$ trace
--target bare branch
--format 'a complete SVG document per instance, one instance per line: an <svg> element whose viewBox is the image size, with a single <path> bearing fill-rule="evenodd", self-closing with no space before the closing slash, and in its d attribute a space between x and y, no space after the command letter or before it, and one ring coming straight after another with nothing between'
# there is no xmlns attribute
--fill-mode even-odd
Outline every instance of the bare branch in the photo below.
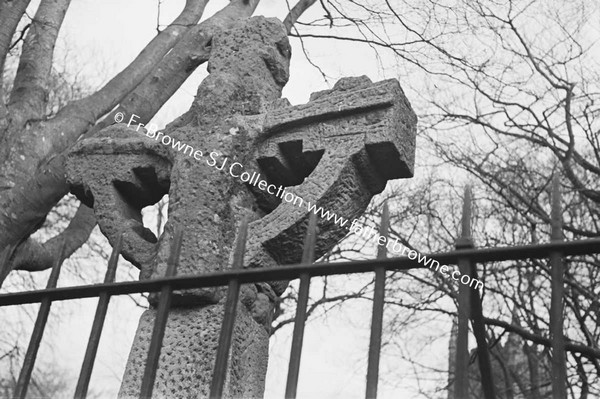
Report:
<svg viewBox="0 0 600 399"><path fill-rule="evenodd" d="M19 22L24 14L31 0L17 0L13 1L4 1L0 2L0 86L2 86L2 78L4 70L4 65L13 37Z"/></svg>
<svg viewBox="0 0 600 399"><path fill-rule="evenodd" d="M186 32L200 20L208 0L188 0L183 10L174 21L151 41L129 65L95 93L65 106L57 115L52 123L60 127L66 127L76 121L74 128L68 129L62 137L57 137L53 143L54 150L60 152L66 148L101 117L117 105L129 93L140 84L149 73L156 68L157 64L183 37L187 36Z"/></svg>
<svg viewBox="0 0 600 399"><path fill-rule="evenodd" d="M24 37L28 30L31 26L31 23L28 23L21 31L19 35L10 46L9 51L16 47L24 38Z"/></svg>
<svg viewBox="0 0 600 399"><path fill-rule="evenodd" d="M54 158L53 162L40 169L32 178L23 180L12 189L5 192L0 198L4 211L0 213L0 248L17 245L25 240L41 226L46 216L54 206L68 191L63 163L65 158L58 159ZM10 270L2 269L0 273L0 283ZM11 212L7 212L10 208Z"/></svg>
<svg viewBox="0 0 600 399"><path fill-rule="evenodd" d="M551 339L537 335L522 327L513 325L507 322L486 317L483 318L486 324L500 327L506 330L517 334L530 341L544 346L550 348L551 346ZM591 347L568 340L565 346L565 349L570 352L579 353L590 359L600 359L600 349Z"/></svg>
<svg viewBox="0 0 600 399"><path fill-rule="evenodd" d="M302 14L316 2L316 0L300 0L290 11L286 17L283 22L285 27L288 34L290 34L292 28Z"/></svg>
<svg viewBox="0 0 600 399"><path fill-rule="evenodd" d="M348 294L344 294L331 297L327 297L324 292L322 297L312 303L307 310L306 317L307 321L316 310L321 308L328 304L334 304L334 305L343 303L352 299L365 299L363 290L356 292ZM286 325L294 322L294 318L293 316L280 321L276 324L271 327L270 334L272 335Z"/></svg>
<svg viewBox="0 0 600 399"><path fill-rule="evenodd" d="M69 257L87 241L96 224L96 220L92 209L82 204L80 204L78 209L66 229L56 236L43 243L39 243L29 237L24 243L17 247L13 255L13 259L11 263L11 269L16 270L39 271L51 268L59 254L60 248L64 241L65 245L64 259Z"/></svg>
<svg viewBox="0 0 600 399"><path fill-rule="evenodd" d="M48 98L47 84L47 78L51 71L55 44L63 21L71 0L42 0L25 38L22 51L9 102L9 109L17 107L26 114L25 119L34 118L39 118L43 115Z"/></svg>

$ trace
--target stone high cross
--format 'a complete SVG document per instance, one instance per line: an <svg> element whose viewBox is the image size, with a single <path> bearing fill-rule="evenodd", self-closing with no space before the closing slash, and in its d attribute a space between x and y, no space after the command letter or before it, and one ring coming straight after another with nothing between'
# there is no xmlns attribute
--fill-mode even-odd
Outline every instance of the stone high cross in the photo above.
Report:
<svg viewBox="0 0 600 399"><path fill-rule="evenodd" d="M312 94L309 104L293 106L280 98L282 88L288 80L290 47L283 25L277 20L254 17L214 37L208 66L209 76L200 84L192 108L165 128L164 133L206 153L214 151L243 165L245 170L258 171L272 183L285 186L286 190L349 220L361 216L373 195L382 191L388 179L412 177L415 147L416 118L396 79L373 84L367 77L341 79L332 89ZM123 234L123 256L141 269L140 279L164 276L175 225L184 225L185 232L177 275L205 273L230 268L237 227L244 216L251 215L244 267L262 267L299 262L309 214L307 209L280 200L192 157L176 152L133 128L122 124L108 127L97 136L78 143L69 156L67 168L72 191L83 202L93 207L100 228L112 245ZM225 288L176 291L168 320L154 392L155 397L195 398L208 396L222 316ZM274 302L286 287L287 282L269 283L243 285L233 338L225 393L226 397L262 397L267 366L269 329L274 311ZM142 315L129 358L119 397L138 397L155 313L152 307ZM143 207L153 204L169 193L168 219L163 234L157 239L142 223L140 212ZM349 225L342 226L320 218L317 257L330 249L347 233Z"/></svg>

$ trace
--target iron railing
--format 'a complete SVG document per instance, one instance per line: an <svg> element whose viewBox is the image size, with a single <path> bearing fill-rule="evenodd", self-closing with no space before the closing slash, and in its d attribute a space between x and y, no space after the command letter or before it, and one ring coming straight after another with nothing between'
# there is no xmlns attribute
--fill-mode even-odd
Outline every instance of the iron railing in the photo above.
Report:
<svg viewBox="0 0 600 399"><path fill-rule="evenodd" d="M379 373L379 359L381 346L386 272L427 267L408 257L388 258L386 246L380 245L376 260L329 263L314 263L317 228L316 217L314 213L309 220L301 264L258 269L242 269L248 221L243 222L238 233L240 237L233 258L233 267L228 270L192 276L175 276L183 233L177 229L172 245L166 277L141 281L114 282L117 260L121 250L120 239L112 251L104 283L84 286L56 287L61 262L57 261L52 270L46 290L0 294L0 306L41 303L15 391L14 397L20 399L25 397L51 305L55 301L99 297L97 309L75 392L75 398L85 398L110 298L116 295L152 292L160 292L154 327L141 389L141 398L150 398L152 394L172 294L173 290L224 286L228 286L225 309L210 391L210 398L222 398L233 329L241 284L300 279L285 397L296 398L310 281L314 277L371 272L375 274L374 294L366 382L366 398L376 398ZM549 243L497 248L474 248L470 236L470 200L467 194L463 211L463 229L454 251L426 255L444 265L458 265L461 272L476 278L475 264L500 261L551 258L553 262L566 256L600 253L600 238L567 242L555 240ZM479 322L482 311L479 293L476 289L461 285L459 296L459 328L465 328L465 323L471 320L480 356L479 364L486 399L494 398L493 382L489 370L489 356L485 356L487 344L481 334L483 326ZM467 373L457 370L454 385L461 393L455 393L455 398L463 399L469 396ZM379 232L387 239L389 232L389 210L384 205ZM457 365L469 355L464 341L457 351ZM556 331L551 340L564 340Z"/></svg>

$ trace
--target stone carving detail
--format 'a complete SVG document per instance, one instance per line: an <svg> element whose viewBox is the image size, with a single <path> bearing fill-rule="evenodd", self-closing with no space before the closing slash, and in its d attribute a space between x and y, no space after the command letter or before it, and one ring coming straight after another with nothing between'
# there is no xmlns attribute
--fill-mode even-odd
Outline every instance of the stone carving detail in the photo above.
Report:
<svg viewBox="0 0 600 399"><path fill-rule="evenodd" d="M388 179L412 177L414 163L416 118L396 80L388 80L374 84L365 76L341 79L333 89L313 94L308 104L278 108L265 115L263 138L257 142L257 161L263 171L275 185L293 186L287 191L350 221L363 213L372 196L382 191ZM251 267L263 267L269 265L296 263L301 260L302 240L310 212L306 206L282 202L274 211L252 224L250 228L247 263ZM350 222L343 226L332 220L320 218L318 224L321 232L317 245L317 255L321 256L346 234ZM284 284L275 289L279 293L285 288Z"/></svg>
<svg viewBox="0 0 600 399"><path fill-rule="evenodd" d="M239 162L246 171L257 171L271 183L285 186L286 190L349 220L361 216L373 195L382 191L389 179L412 177L415 147L416 118L396 79L373 83L366 77L342 79L331 89L313 94L308 104L293 106L281 99L281 90L288 78L290 47L283 25L277 20L254 17L214 37L208 68L210 73L200 86L191 109L168 126L163 133L203 152L202 161L178 152L144 135L145 130L121 125L108 126L98 136L78 142L68 158L67 169L72 191L82 201L93 208L103 233L113 245L120 234L124 235L123 255L141 269L140 279L164 276L175 225L183 225L185 230L178 275L204 273L229 268L237 227L244 215L251 214L245 267L262 267L299 262L301 255L301 244L308 220L309 209L284 202L231 176L227 171L207 166L208 155L212 150L221 154L217 162ZM155 390L156 397L207 397L222 316L223 289L199 289L177 292L169 317ZM261 397L264 388L268 351L268 333L276 297L285 289L286 281L243 286L234 334L226 397ZM155 311L151 309L142 315L120 392L121 398L138 396ZM163 234L158 238L142 225L140 209L157 202L167 192L169 196L169 217ZM348 227L320 218L317 256L331 249L347 232Z"/></svg>
<svg viewBox="0 0 600 399"><path fill-rule="evenodd" d="M68 175L71 185L71 191L86 205L93 208L101 230L113 245L117 237L123 232L124 238L123 255L138 267L150 263L155 256L157 239L151 231L142 225L141 208L157 203L168 192L170 185L170 175L173 162L173 155L168 148L154 141L140 139L138 132L133 136L131 130L124 125L115 125L103 130L102 136L81 141L75 145L68 158Z"/></svg>

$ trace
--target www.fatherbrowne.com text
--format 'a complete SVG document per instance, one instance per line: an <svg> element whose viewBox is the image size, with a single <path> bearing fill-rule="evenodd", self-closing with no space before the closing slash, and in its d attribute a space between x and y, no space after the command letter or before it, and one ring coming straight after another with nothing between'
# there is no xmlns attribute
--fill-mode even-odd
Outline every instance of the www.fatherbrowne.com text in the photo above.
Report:
<svg viewBox="0 0 600 399"><path fill-rule="evenodd" d="M145 129L145 136L172 148L177 151L182 152L198 161L204 161L207 165L220 171L224 171L242 182L264 191L298 207L306 207L307 210L328 221L332 220L341 227L346 226L349 220L306 200L290 191L286 191L285 187L271 184L261 178L261 174L254 171L247 171L241 163L232 161L227 157L223 157L216 151L212 151L205 156L205 152L173 138L159 131L157 125L149 124ZM357 219L350 222L349 231L368 240L375 238L378 245L385 245L392 252L405 256L412 260L416 260L421 264L440 273L445 277L449 276L453 279L476 289L481 289L485 286L482 281L472 278L466 274L462 274L457 270L453 270L447 265L441 265L435 260L414 250L408 248L399 243L397 238L392 240L380 235L371 227L366 228L360 225ZM127 124L128 128L133 125L137 132L144 124L137 123L138 115L132 114ZM115 122L123 122L125 114L119 111L114 117Z"/></svg>

